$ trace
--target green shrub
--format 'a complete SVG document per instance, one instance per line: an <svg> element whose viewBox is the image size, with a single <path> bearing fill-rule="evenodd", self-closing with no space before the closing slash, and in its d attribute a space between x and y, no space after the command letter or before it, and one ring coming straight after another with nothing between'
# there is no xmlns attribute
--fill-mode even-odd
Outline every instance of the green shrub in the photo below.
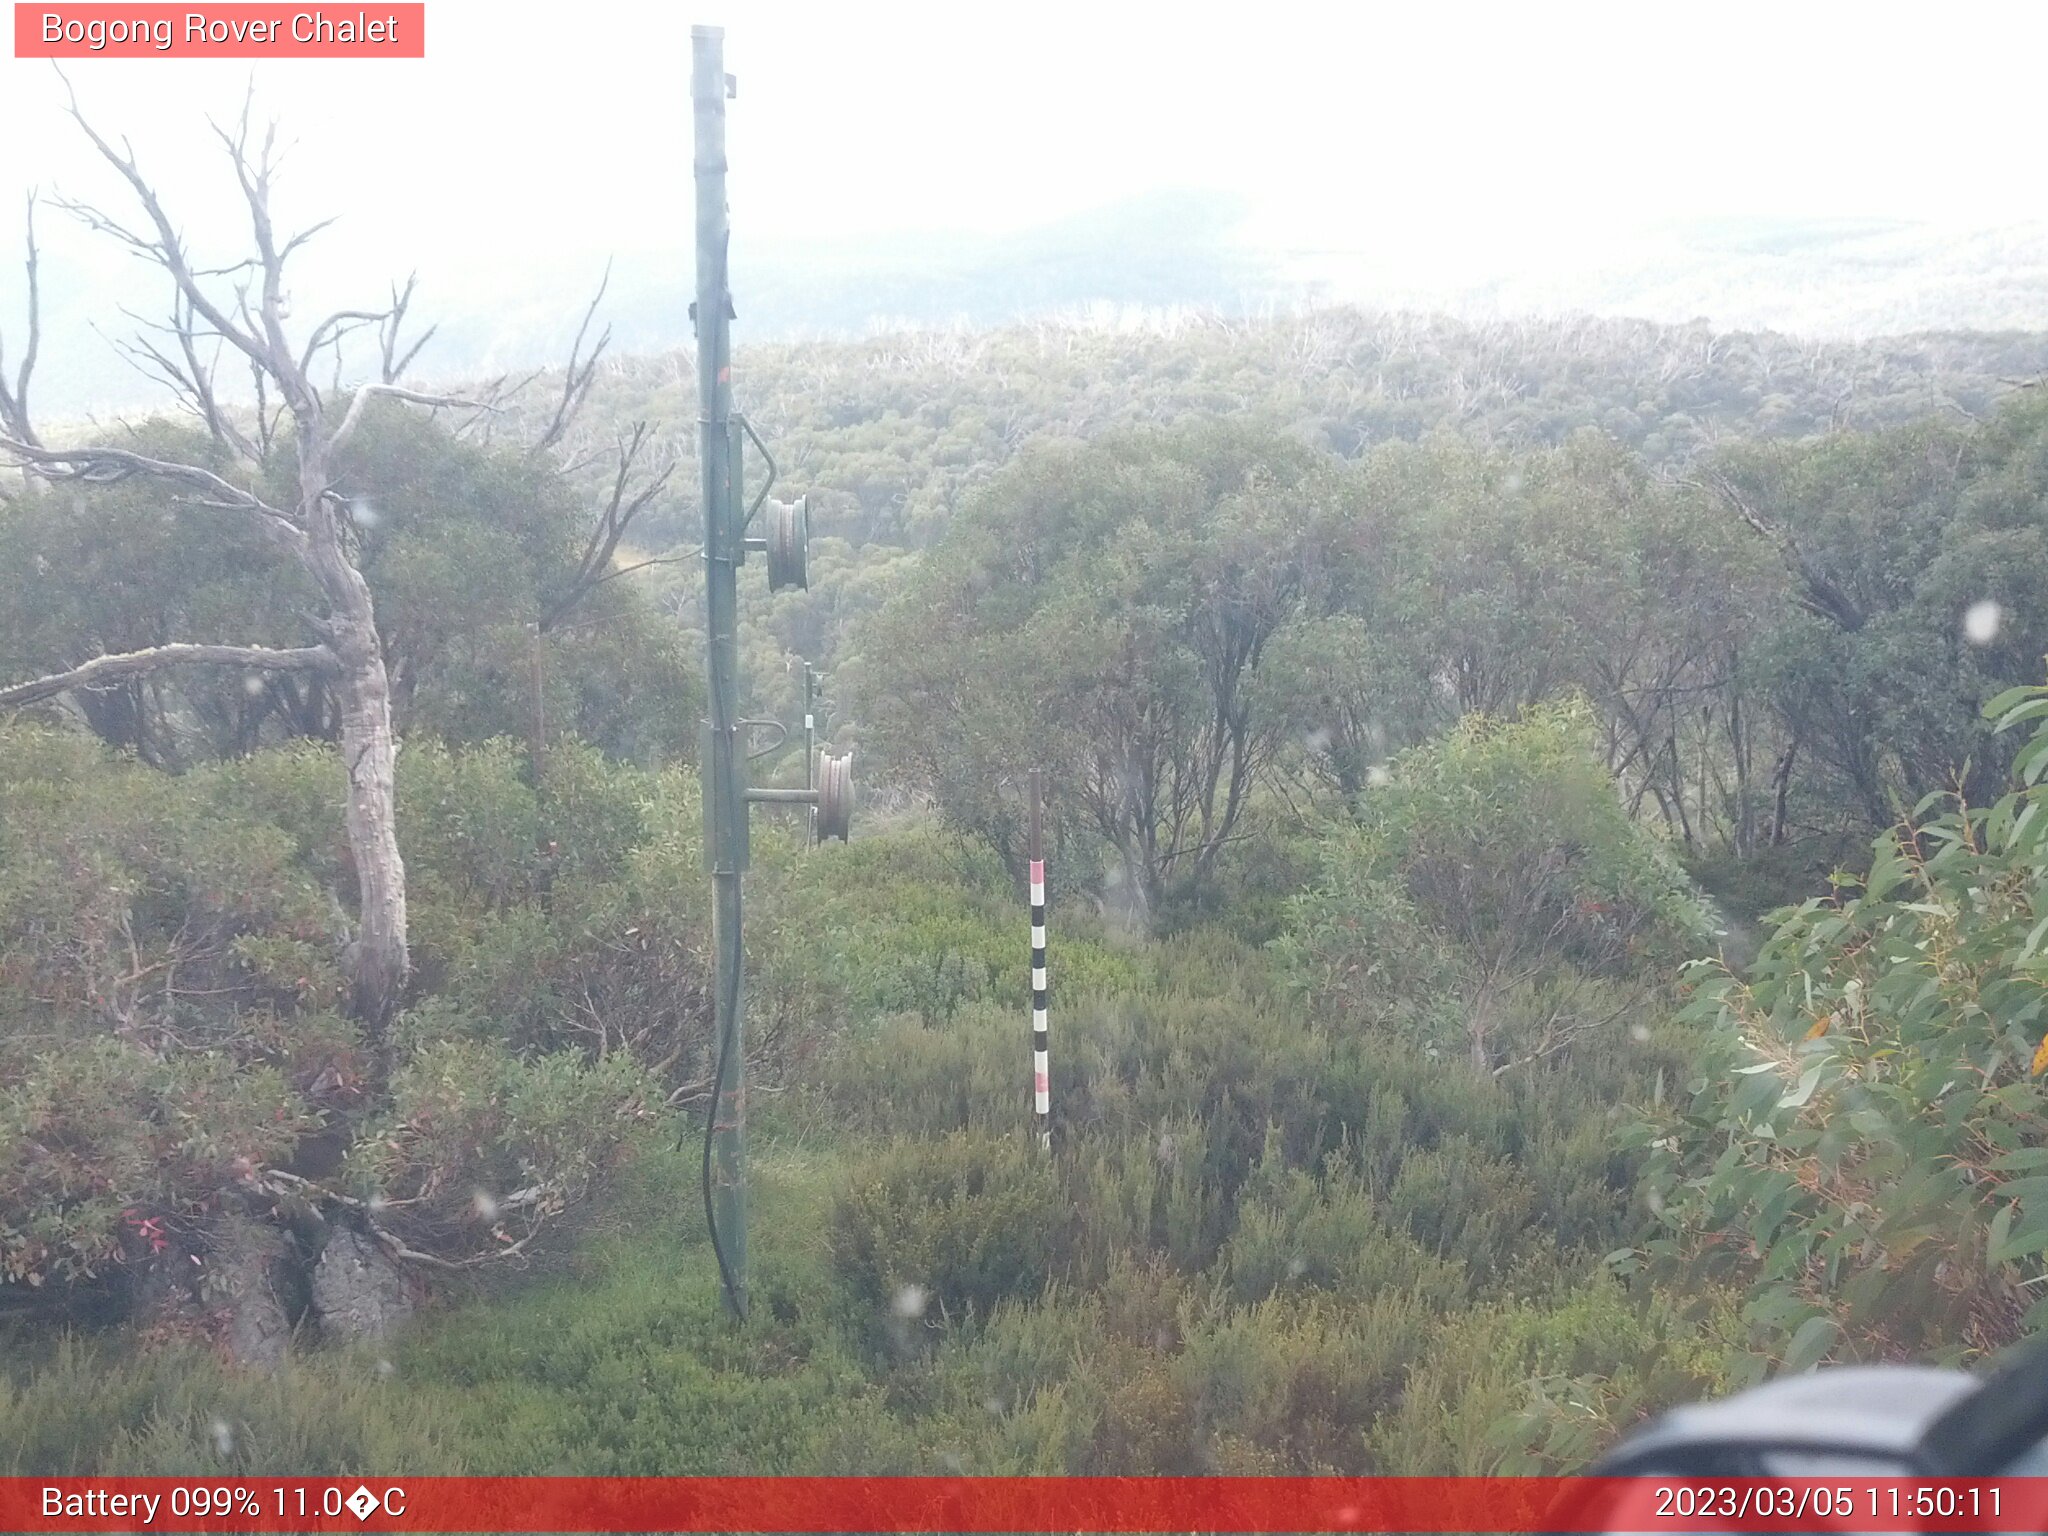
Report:
<svg viewBox="0 0 2048 1536"><path fill-rule="evenodd" d="M654 816L696 818L689 792L565 742L540 796L523 781L519 754L499 742L459 751L415 741L400 761L401 835L412 883L419 1000L396 1024L389 1103L362 1032L338 1014L353 881L339 847L340 770L331 752L301 746L171 777L119 760L82 738L42 727L0 726L0 1288L41 1293L160 1274L187 1277L205 1258L223 1216L269 1173L342 1179L417 1247L453 1242L467 1259L517 1246L597 1186L633 1130L673 1084L703 1070L702 935ZM511 1202L499 1218L475 1214L481 1199Z"/></svg>
<svg viewBox="0 0 2048 1536"><path fill-rule="evenodd" d="M328 895L295 863L293 838L226 798L207 769L177 780L116 760L91 743L37 727L0 726L0 1288L101 1280L114 1270L187 1264L221 1195L253 1168L285 1160L316 1121L315 1086L361 1084L368 1067L359 1033L334 1015L341 916Z"/></svg>
<svg viewBox="0 0 2048 1536"><path fill-rule="evenodd" d="M1457 1262L1482 1283L1503 1273L1531 1239L1534 1191L1526 1175L1503 1159L1488 1156L1463 1136L1452 1136L1404 1160L1387 1196L1390 1215L1427 1251Z"/></svg>
<svg viewBox="0 0 2048 1536"><path fill-rule="evenodd" d="M596 1228L578 1252L556 1259L538 1284L499 1279L471 1304L416 1326L396 1353L397 1381L412 1409L447 1425L473 1472L495 1475L889 1474L935 1470L909 1420L892 1414L860 1355L865 1329L852 1318L830 1260L827 1228L835 1176L825 1160L767 1148L749 1160L751 1307L743 1325L728 1316L698 1210L677 1193L696 1190L695 1147L651 1151L616 1180Z"/></svg>
<svg viewBox="0 0 2048 1536"><path fill-rule="evenodd" d="M1029 1003L1029 930L1024 894L986 850L934 828L920 826L799 854L774 838L757 847L756 917L750 919L754 992L775 1006L787 993L836 1020L867 1024L879 1016L908 1012L930 1027L952 1022L973 1002L990 1002L1022 1010ZM1137 957L1109 946L1097 919L1077 906L1049 914L1051 981L1057 998L1076 998L1133 985L1142 973Z"/></svg>
<svg viewBox="0 0 2048 1536"><path fill-rule="evenodd" d="M1000 1300L1041 1293L1068 1250L1070 1215L1054 1170L1042 1153L1023 1136L1001 1138L960 1132L932 1142L881 1148L848 1182L830 1214L830 1251L853 1296L880 1320L892 1317L930 1327L989 1316Z"/></svg>
<svg viewBox="0 0 2048 1536"><path fill-rule="evenodd" d="M1224 1259L1232 1295L1248 1304L1284 1291L1326 1290L1342 1297L1362 1299L1387 1292L1417 1297L1436 1310L1461 1304L1470 1290L1462 1261L1430 1254L1408 1231L1391 1226L1343 1152L1331 1154L1319 1179L1301 1169L1263 1164L1245 1190Z"/></svg>
<svg viewBox="0 0 2048 1536"><path fill-rule="evenodd" d="M1659 1289L1628 1290L1611 1279L1583 1276L1531 1299L1483 1304L1447 1318L1406 1378L1400 1400L1376 1422L1370 1440L1376 1465L1408 1475L1553 1475L1577 1473L1616 1438L1652 1412L1724 1393L1739 1385L1741 1329L1732 1295L1712 1290L1685 1294Z"/></svg>
<svg viewBox="0 0 2048 1536"><path fill-rule="evenodd" d="M208 1353L185 1346L135 1351L62 1339L53 1347L0 1353L11 1367L0 1375L0 1476L454 1475L468 1470L455 1444L461 1433L437 1417L407 1411L405 1389L394 1380L389 1360L353 1355L289 1364L272 1373L245 1373L224 1367Z"/></svg>
<svg viewBox="0 0 2048 1536"><path fill-rule="evenodd" d="M930 1027L914 1016L900 1015L874 1021L868 1028L846 1031L804 1074L805 1094L800 1112L805 1124L836 1133L898 1137L971 1130L993 1135L1017 1131L1031 1116L1029 1013L980 1004L963 1011L942 1027Z"/></svg>
<svg viewBox="0 0 2048 1536"><path fill-rule="evenodd" d="M1594 719L1582 701L1530 709L1512 723L1470 715L1443 736L1400 756L1387 783L1361 796L1357 827L1330 840L1319 886L1296 903L1291 931L1275 944L1285 972L1311 1005L1336 1017L1402 1028L1427 1047L1467 1057L1476 1072L1522 1069L1581 1041L1613 1037L1627 1010L1591 978L1632 979L1697 952L1712 928L1705 908L1672 858L1629 817L1594 746Z"/></svg>
<svg viewBox="0 0 2048 1536"><path fill-rule="evenodd" d="M1407 1374L1431 1338L1430 1308L1413 1296L1390 1292L1341 1304L1328 1297L1276 1297L1219 1315L1190 1337L1170 1376L1193 1407L1199 1446L1187 1472L1334 1474L1363 1474L1378 1470L1368 1455L1366 1435L1376 1417L1399 1401Z"/></svg>
<svg viewBox="0 0 2048 1536"><path fill-rule="evenodd" d="M532 789L522 781L520 753L509 741L497 740L457 751L430 740L407 742L399 774L398 825L410 883L426 908L440 901L461 908L499 908L531 895L541 854L541 821Z"/></svg>
<svg viewBox="0 0 2048 1536"><path fill-rule="evenodd" d="M343 1175L390 1230L422 1249L524 1247L548 1222L585 1198L610 1171L650 1112L651 1086L642 1071L625 1055L591 1063L567 1052L525 1060L494 1044L442 1042L421 1047L392 1078L388 1111L367 1125L349 1155Z"/></svg>
<svg viewBox="0 0 2048 1536"><path fill-rule="evenodd" d="M1077 1227L1076 1258L1080 1273L1092 1278L1114 1273L1120 1259L1160 1257L1187 1273L1199 1273L1213 1261L1230 1232L1231 1205L1214 1180L1206 1125L1183 1113L1166 1115L1146 1133L1117 1136L1097 1134L1078 1139L1064 1157Z"/></svg>

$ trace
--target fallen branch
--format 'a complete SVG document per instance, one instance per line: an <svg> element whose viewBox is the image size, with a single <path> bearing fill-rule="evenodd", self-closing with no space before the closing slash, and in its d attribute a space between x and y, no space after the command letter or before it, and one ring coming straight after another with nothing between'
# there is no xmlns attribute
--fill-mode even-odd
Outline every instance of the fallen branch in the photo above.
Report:
<svg viewBox="0 0 2048 1536"><path fill-rule="evenodd" d="M20 708L77 688L99 688L178 665L220 665L259 671L338 671L337 657L324 646L278 649L253 646L198 644L171 644L132 652L103 655L77 667L0 689L0 708Z"/></svg>
<svg viewBox="0 0 2048 1536"><path fill-rule="evenodd" d="M257 1190L274 1198L295 1198L316 1206L329 1203L351 1211L367 1233L395 1259L447 1272L460 1272L521 1255L546 1225L548 1191L540 1185L520 1190L496 1202L499 1209L535 1208L538 1212L524 1237L503 1246L454 1261L415 1249L374 1219L372 1204L282 1170L266 1169L252 1175L247 1182Z"/></svg>

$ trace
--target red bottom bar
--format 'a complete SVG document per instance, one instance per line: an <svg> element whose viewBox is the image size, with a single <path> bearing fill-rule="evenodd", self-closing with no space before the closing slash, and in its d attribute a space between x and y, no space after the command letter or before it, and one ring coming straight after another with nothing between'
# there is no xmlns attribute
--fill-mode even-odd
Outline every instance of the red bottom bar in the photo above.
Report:
<svg viewBox="0 0 2048 1536"><path fill-rule="evenodd" d="M2040 1531L2048 1528L2048 1479L1919 1480L1909 1479L1217 1478L384 1478L342 1479L0 1478L0 1530L11 1532L840 1532L1046 1533L1056 1532L1567 1532Z"/></svg>

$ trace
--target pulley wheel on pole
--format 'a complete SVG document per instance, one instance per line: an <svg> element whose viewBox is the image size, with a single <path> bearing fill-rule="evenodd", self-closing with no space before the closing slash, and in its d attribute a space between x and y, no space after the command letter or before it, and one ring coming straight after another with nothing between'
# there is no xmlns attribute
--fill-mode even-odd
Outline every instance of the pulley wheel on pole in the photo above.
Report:
<svg viewBox="0 0 2048 1536"><path fill-rule="evenodd" d="M772 499L764 510L767 521L765 536L770 592L807 588L808 497L800 496L790 503Z"/></svg>
<svg viewBox="0 0 2048 1536"><path fill-rule="evenodd" d="M822 756L818 781L816 817L817 835L819 841L834 837L846 842L849 838L854 796L850 754L826 754Z"/></svg>

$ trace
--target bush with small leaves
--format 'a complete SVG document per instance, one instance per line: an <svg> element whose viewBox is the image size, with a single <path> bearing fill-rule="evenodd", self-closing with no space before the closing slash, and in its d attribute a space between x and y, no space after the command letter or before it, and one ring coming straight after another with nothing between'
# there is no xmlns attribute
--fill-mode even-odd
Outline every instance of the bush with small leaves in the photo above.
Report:
<svg viewBox="0 0 2048 1536"><path fill-rule="evenodd" d="M897 1144L864 1159L833 1207L829 1224L832 1257L858 1302L873 1309L878 1325L892 1318L926 1328L987 1318L1001 1300L1042 1293L1066 1254L1070 1214L1053 1166L1028 1139L957 1133L933 1142Z"/></svg>
<svg viewBox="0 0 2048 1536"><path fill-rule="evenodd" d="M1583 1040L1617 1035L1651 989L1621 996L1590 982L1639 978L1692 955L1709 934L1707 910L1674 860L1630 817L1594 747L1595 719L1581 700L1529 710L1512 722L1471 715L1443 736L1399 757L1387 782L1360 797L1357 827L1329 843L1322 881L1295 903L1294 922L1275 948L1292 983L1314 1007L1333 1016L1404 1028L1426 1048L1465 1056L1479 1073L1525 1069Z"/></svg>

